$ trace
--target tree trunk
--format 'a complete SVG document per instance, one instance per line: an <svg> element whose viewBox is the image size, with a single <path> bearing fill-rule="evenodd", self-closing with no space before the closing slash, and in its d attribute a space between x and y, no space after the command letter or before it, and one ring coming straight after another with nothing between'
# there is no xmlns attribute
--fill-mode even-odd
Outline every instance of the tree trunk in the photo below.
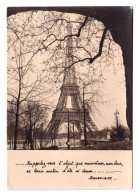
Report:
<svg viewBox="0 0 139 196"><path fill-rule="evenodd" d="M34 145L33 135L32 126L30 129L31 138L31 142L30 140L31 144L31 150L34 150L34 146L33 143Z"/></svg>
<svg viewBox="0 0 139 196"><path fill-rule="evenodd" d="M127 52L123 50L123 56L125 68L125 72L126 84L126 106L127 104L126 111L126 117L128 126L130 130L130 140L132 140L132 92L133 94L132 89L133 89L132 86L132 60L131 61L126 59L130 59L128 58L127 57L128 53Z"/></svg>
<svg viewBox="0 0 139 196"><path fill-rule="evenodd" d="M18 149L17 148L17 135L18 127L19 113L19 100L17 103L16 119L15 124L14 140L14 150Z"/></svg>

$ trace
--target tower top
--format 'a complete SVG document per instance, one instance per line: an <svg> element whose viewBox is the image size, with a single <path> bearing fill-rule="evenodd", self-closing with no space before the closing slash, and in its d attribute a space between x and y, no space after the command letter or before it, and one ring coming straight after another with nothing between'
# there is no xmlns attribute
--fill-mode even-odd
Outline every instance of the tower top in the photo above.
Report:
<svg viewBox="0 0 139 196"><path fill-rule="evenodd" d="M70 86L70 85L74 86L77 85L77 81L75 71L74 65L71 64L73 63L73 49L72 36L68 36L66 40L66 60L65 64L67 68L68 67L70 68L65 69L63 83L63 85ZM66 27L67 29L67 35L72 35L72 24L70 23L68 23ZM70 66L70 65L73 65L71 67Z"/></svg>

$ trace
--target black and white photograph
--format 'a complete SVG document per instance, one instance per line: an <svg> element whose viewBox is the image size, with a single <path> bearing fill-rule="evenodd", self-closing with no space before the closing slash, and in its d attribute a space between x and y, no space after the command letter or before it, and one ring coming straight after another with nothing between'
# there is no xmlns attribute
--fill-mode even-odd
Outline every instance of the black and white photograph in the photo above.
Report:
<svg viewBox="0 0 139 196"><path fill-rule="evenodd" d="M10 150L132 150L132 36L132 16L133 8L128 6L122 7L105 7L8 7L7 10L7 149Z"/></svg>

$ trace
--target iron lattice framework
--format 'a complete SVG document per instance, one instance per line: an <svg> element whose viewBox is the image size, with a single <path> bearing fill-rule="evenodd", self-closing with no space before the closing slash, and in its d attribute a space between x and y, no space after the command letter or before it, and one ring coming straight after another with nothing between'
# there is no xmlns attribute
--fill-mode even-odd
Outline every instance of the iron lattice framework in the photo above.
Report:
<svg viewBox="0 0 139 196"><path fill-rule="evenodd" d="M77 84L77 80L74 66L70 66L73 62L73 53L72 38L68 36L66 44L67 46L65 71L64 72L64 77L61 89L61 93L58 101L56 109L53 112L51 120L48 125L46 130L48 134L52 139L56 139L57 137L58 131L61 124L70 121L70 123L75 123L73 124L77 127L80 137L81 138L84 134L84 127L85 125L88 131L92 136L92 131L98 131L98 129L95 124L92 120L89 114L89 109L85 108L80 94L79 87ZM72 25L68 23L67 28L67 33L68 35L72 34ZM71 103L71 108L67 108L67 105L68 97L70 97Z"/></svg>

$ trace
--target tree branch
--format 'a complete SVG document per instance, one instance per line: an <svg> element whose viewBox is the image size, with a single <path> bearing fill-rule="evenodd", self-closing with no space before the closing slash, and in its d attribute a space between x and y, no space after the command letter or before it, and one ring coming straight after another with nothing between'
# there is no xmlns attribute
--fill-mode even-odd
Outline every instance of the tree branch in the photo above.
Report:
<svg viewBox="0 0 139 196"><path fill-rule="evenodd" d="M89 63L93 63L95 59L99 57L100 55L101 57L103 45L107 31L109 30L105 27L104 32L103 30L103 34L101 38L99 46L99 50L97 54L98 55L96 55L92 58L90 59Z"/></svg>

